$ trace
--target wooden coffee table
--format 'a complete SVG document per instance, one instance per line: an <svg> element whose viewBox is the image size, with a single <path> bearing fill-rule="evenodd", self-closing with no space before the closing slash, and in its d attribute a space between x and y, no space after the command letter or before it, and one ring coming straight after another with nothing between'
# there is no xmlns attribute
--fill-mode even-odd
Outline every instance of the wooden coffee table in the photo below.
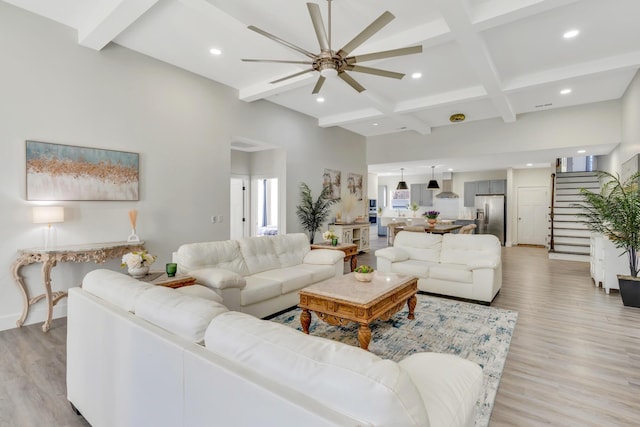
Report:
<svg viewBox="0 0 640 427"><path fill-rule="evenodd" d="M168 277L166 272L151 272L138 280L146 282L154 285L175 288L186 286L194 285L196 281L194 277L182 274L177 274L173 277Z"/></svg>
<svg viewBox="0 0 640 427"><path fill-rule="evenodd" d="M371 338L371 332L369 325L377 319L387 320L394 314L401 310L406 302L409 309L408 318L414 320L414 311L417 300L415 296L417 292L417 278L413 276L385 273L376 271L372 282L358 282L353 273L329 279L310 286L299 291L301 312L300 320L304 333L308 334L311 320L311 311L317 314L318 318L331 325L338 326L346 325L350 321L359 323L358 339L361 347L367 351Z"/></svg>

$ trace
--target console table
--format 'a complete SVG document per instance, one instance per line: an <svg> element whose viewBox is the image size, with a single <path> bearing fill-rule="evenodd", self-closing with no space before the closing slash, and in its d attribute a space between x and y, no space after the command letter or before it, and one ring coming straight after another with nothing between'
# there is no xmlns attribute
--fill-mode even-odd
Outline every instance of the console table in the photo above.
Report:
<svg viewBox="0 0 640 427"><path fill-rule="evenodd" d="M18 251L19 257L12 265L11 270L15 281L23 297L23 309L22 314L16 322L17 327L21 327L26 319L31 306L46 297L48 312L47 318L42 327L43 332L48 332L52 320L53 308L59 300L67 296L67 292L61 291L51 292L51 270L59 262L68 262L85 263L89 262L102 263L109 259L121 257L127 252L144 250L144 241L138 242L112 242L62 246L46 249L42 248L22 249ZM22 267L34 263L42 263L42 277L45 293L30 298L28 289L24 279L20 273Z"/></svg>

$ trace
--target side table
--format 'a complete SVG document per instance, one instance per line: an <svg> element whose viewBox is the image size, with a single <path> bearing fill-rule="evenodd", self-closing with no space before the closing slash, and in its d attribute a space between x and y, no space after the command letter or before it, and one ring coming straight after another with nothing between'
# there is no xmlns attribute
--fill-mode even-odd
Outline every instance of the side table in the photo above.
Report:
<svg viewBox="0 0 640 427"><path fill-rule="evenodd" d="M357 266L357 258L358 248L356 244L341 243L336 246L334 246L329 243L322 243L318 244L311 244L311 249L323 249L338 250L343 251L345 255L344 262L350 262L350 269L352 273Z"/></svg>
<svg viewBox="0 0 640 427"><path fill-rule="evenodd" d="M168 277L166 272L151 272L145 276L139 279L138 280L159 286L163 286L171 288L179 288L185 286L190 286L195 284L196 280L194 277L186 275L181 274L177 274L173 277Z"/></svg>
<svg viewBox="0 0 640 427"><path fill-rule="evenodd" d="M121 257L127 252L144 250L144 241L138 242L116 242L61 246L47 249L42 248L22 249L18 251L19 257L11 266L12 275L23 297L23 310L21 316L16 322L17 327L21 327L28 316L30 306L45 298L48 306L47 318L42 327L43 332L48 332L51 324L54 306L61 299L67 296L67 292L61 291L52 292L51 270L59 262L68 262L85 263L89 262L104 263L107 259ZM20 272L22 267L34 263L42 263L42 279L45 292L30 299L27 286Z"/></svg>

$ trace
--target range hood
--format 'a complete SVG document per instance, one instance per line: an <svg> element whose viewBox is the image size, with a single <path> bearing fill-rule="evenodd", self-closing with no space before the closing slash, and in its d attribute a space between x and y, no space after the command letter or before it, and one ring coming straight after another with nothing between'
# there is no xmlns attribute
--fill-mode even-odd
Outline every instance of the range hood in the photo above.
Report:
<svg viewBox="0 0 640 427"><path fill-rule="evenodd" d="M435 196L437 198L458 198L458 195L452 191L452 173L448 172L442 173L442 189L444 190Z"/></svg>

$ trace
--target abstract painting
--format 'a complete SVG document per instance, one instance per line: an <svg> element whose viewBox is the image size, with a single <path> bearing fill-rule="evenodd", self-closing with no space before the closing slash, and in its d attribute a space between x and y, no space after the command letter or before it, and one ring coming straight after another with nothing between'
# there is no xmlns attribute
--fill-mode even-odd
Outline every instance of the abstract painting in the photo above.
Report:
<svg viewBox="0 0 640 427"><path fill-rule="evenodd" d="M330 189L328 193L328 199L333 200L340 200L341 196L341 172L336 170L328 169L324 169L323 180L323 189L328 186Z"/></svg>
<svg viewBox="0 0 640 427"><path fill-rule="evenodd" d="M70 201L91 200L132 201L139 200L139 154L135 153L66 145L33 141L26 141L26 178L27 200L43 200Z"/></svg>
<svg viewBox="0 0 640 427"><path fill-rule="evenodd" d="M347 186L350 194L355 196L356 200L360 201L363 200L363 177L361 174L349 173L348 175Z"/></svg>

